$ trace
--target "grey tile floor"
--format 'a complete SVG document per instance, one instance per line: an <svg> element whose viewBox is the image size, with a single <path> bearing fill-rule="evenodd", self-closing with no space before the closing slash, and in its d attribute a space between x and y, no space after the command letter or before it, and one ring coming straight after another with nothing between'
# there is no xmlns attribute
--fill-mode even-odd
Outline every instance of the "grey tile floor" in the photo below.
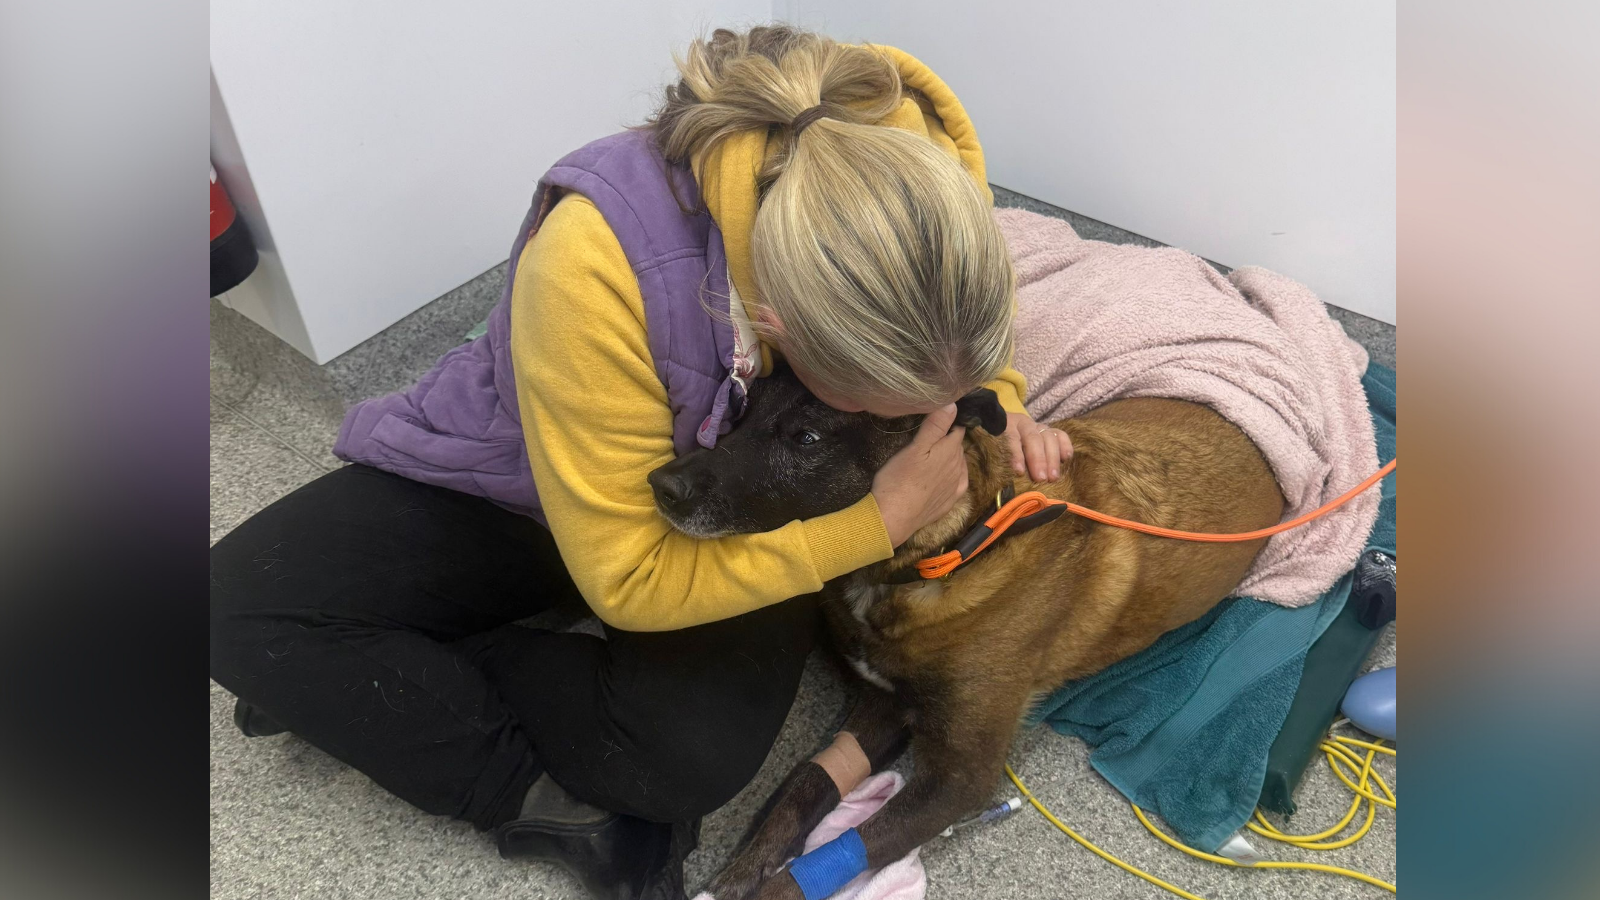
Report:
<svg viewBox="0 0 1600 900"><path fill-rule="evenodd" d="M293 735L246 740L231 725L232 698L213 682L210 686L211 895L218 900L250 898L416 898L420 900L578 898L577 883L554 867L501 861L487 838L461 823L425 815ZM345 404L410 383L488 312L505 282L503 264L450 293L326 366L317 367L261 329L216 301L211 305L211 542L277 498L340 464L329 452ZM1315 873L1227 869L1183 856L1147 834L1119 795L1089 767L1084 745L1042 728L1019 734L1009 759L1031 788L1068 825L1114 854L1200 896L1210 898L1378 897L1384 892L1352 881ZM1172 896L1101 861L1069 840L1030 808L1009 819L933 842L923 850L931 898L1160 898ZM691 889L703 885L731 853L734 841L789 768L816 747L845 704L845 684L830 666L813 657L789 719L759 775L734 801L705 820L701 846L686 865ZM1315 854L1276 845L1264 848L1274 858L1339 865L1395 880L1395 814L1384 809L1364 841L1343 850ZM1318 763L1300 789L1294 830L1316 831L1338 820L1349 804L1349 793ZM1068 218L1081 235L1107 241L1155 243L1129 233L997 188L997 201ZM1337 309L1333 313L1379 362L1394 365L1394 328ZM1368 665L1393 665L1396 645L1391 627ZM1394 783L1394 764L1386 761L1382 771Z"/></svg>

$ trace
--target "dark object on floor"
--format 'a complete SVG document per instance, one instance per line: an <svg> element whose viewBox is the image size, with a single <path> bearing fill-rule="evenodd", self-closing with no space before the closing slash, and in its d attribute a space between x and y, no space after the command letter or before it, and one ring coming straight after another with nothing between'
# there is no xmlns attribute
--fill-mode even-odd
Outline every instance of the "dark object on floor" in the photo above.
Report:
<svg viewBox="0 0 1600 900"><path fill-rule="evenodd" d="M265 737L284 733L287 729L263 713L258 709L242 700L237 700L234 709L234 723L246 737Z"/></svg>
<svg viewBox="0 0 1600 900"><path fill-rule="evenodd" d="M1397 570L1396 560L1378 549L1369 549L1357 564L1350 603L1357 608L1357 619L1366 627L1374 630L1395 619Z"/></svg>
<svg viewBox="0 0 1600 900"><path fill-rule="evenodd" d="M495 829L499 853L506 859L524 859L555 863L573 874L595 900L682 900L686 896L683 879L683 861L698 843L699 822L668 824L649 822L632 816L610 813L597 822L574 822L567 816L517 818Z"/></svg>
<svg viewBox="0 0 1600 900"><path fill-rule="evenodd" d="M1287 717L1269 752L1266 772L1258 805L1268 811L1291 816L1296 810L1293 794L1338 712L1340 703L1380 636L1380 630L1361 624L1358 605L1348 602L1307 654L1299 687Z"/></svg>
<svg viewBox="0 0 1600 900"><path fill-rule="evenodd" d="M239 216L214 172L210 176L210 296L215 297L235 287L246 279L257 267L259 259L258 252L246 223Z"/></svg>

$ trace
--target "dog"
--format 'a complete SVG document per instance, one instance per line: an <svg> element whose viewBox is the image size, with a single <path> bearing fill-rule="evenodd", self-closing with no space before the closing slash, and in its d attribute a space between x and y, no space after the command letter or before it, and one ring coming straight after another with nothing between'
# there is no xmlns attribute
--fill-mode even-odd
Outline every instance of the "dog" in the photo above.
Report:
<svg viewBox="0 0 1600 900"><path fill-rule="evenodd" d="M980 390L957 403L969 473L969 493L945 517L913 534L892 558L832 580L818 601L835 646L861 678L860 693L844 724L875 772L889 766L908 745L915 749L915 771L904 789L858 830L871 869L895 861L987 803L1001 778L1012 738L1032 703L1071 679L1085 677L1147 647L1163 633L1201 617L1236 588L1264 542L1198 543L1152 537L1070 515L994 544L942 580L916 577L914 563L947 548L996 510L996 494L1012 486L1136 521L1191 531L1242 532L1277 524L1285 504L1276 481L1258 449L1238 428L1204 405L1157 398L1124 399L1050 426L1065 429L1075 450L1056 483L1016 479L1003 433L1007 419L992 391ZM845 508L869 493L876 471L911 440L921 417L889 419L835 410L814 398L791 373L781 370L752 384L746 415L713 449L691 452L649 474L658 509L676 528L699 537L762 531ZM821 766L809 761L793 769L710 890L720 900L801 897L796 881L779 871L802 847L805 836L839 800L839 786Z"/></svg>

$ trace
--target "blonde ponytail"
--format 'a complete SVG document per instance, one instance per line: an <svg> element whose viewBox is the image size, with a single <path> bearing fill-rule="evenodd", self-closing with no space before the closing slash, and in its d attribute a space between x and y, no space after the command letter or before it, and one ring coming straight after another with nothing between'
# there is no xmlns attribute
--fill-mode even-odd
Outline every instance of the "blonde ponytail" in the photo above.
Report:
<svg viewBox="0 0 1600 900"><path fill-rule="evenodd" d="M892 58L869 46L851 46L783 25L736 33L718 29L709 40L696 40L678 63L681 81L666 91L665 102L651 125L664 155L673 163L694 164L731 135L759 129L779 137L759 176L762 198L751 241L757 304L781 324L781 331L762 334L837 395L921 407L947 403L998 375L1013 353L1014 275L1002 238L991 217L987 197L967 171L923 135L877 124L899 108L906 94Z"/></svg>

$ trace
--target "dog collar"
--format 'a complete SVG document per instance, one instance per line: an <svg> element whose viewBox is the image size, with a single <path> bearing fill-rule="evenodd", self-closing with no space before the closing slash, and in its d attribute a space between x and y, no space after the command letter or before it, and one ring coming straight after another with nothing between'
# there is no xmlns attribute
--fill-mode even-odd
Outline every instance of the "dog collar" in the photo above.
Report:
<svg viewBox="0 0 1600 900"><path fill-rule="evenodd" d="M891 584L903 584L946 577L957 568L1003 537L1021 534L1057 519L1068 510L1065 501L1052 500L1037 491L1016 493L1014 484L1008 484L997 493L988 516L968 530L952 549L919 561L913 566L897 572L885 581Z"/></svg>

